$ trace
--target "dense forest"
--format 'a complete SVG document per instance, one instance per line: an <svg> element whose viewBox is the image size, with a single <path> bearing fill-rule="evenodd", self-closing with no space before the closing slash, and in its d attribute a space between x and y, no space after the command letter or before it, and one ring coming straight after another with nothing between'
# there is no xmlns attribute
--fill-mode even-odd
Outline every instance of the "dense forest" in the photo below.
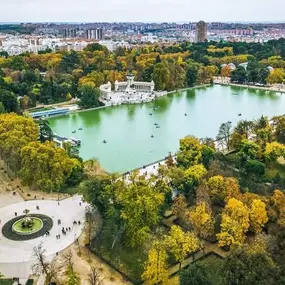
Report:
<svg viewBox="0 0 285 285"><path fill-rule="evenodd" d="M263 84L282 83L285 78L285 39L271 40L264 44L256 43L240 43L208 42L196 44L185 42L179 44L163 46L154 45L140 46L129 49L119 48L112 53L104 47L96 43L88 45L82 52L60 52L52 53L48 50L39 54L25 54L9 57L4 51L0 55L0 105L0 112L21 112L30 107L34 107L37 103L50 104L65 101L75 97L80 98L82 107L93 107L99 105L98 98L99 94L98 89L100 85L109 81L113 83L117 80L124 80L127 73L133 72L137 80L154 81L158 90L173 90L200 84L210 83L214 75L231 76L233 81L240 83L255 82ZM228 65L230 63L236 64L237 69L233 71ZM249 62L246 69L238 64ZM274 69L269 73L268 65Z"/></svg>

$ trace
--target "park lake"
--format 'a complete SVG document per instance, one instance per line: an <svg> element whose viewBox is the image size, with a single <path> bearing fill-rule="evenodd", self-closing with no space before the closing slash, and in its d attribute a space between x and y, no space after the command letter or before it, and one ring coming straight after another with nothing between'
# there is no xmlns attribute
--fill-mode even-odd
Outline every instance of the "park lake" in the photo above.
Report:
<svg viewBox="0 0 285 285"><path fill-rule="evenodd" d="M177 152L179 145L179 139L187 135L193 135L200 138L209 137L215 138L221 123L231 121L233 126L240 120L254 120L263 115L270 117L285 114L285 94L246 88L214 85L209 87L185 90L170 94L150 103L131 105L123 105L78 112L48 119L52 130L59 135L69 137L75 137L81 139L80 156L85 160L97 158L104 169L110 172L123 172L137 168L163 158L170 152Z"/></svg>

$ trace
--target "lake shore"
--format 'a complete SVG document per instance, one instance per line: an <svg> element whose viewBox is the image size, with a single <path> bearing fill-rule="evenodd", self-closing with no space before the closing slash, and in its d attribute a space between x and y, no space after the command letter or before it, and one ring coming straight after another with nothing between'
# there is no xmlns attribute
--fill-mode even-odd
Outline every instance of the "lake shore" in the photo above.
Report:
<svg viewBox="0 0 285 285"><path fill-rule="evenodd" d="M225 86L230 86L246 88L259 90L275 92L285 93L285 86L284 84L284 88L277 87L273 86L269 87L265 86L266 87L262 86L250 85L227 82L224 82L217 80L213 82L215 83L213 84Z"/></svg>

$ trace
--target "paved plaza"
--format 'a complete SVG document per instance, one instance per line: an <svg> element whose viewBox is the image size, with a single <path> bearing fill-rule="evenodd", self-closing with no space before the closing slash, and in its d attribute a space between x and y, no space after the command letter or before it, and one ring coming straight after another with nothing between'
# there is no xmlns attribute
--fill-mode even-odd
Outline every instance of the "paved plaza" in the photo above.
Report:
<svg viewBox="0 0 285 285"><path fill-rule="evenodd" d="M31 267L34 262L32 256L33 248L41 243L46 251L46 256L51 260L56 254L70 245L81 235L84 226L85 216L85 211L87 204L81 202L81 196L77 195L61 201L43 200L24 201L5 206L0 209L0 217L1 221L0 228L0 272L9 277L14 277L27 278L31 271ZM41 214L49 216L53 221L53 225L49 236L43 236L35 239L24 241L13 241L3 237L2 230L3 225L11 219L15 217L15 211L20 217L25 209L29 209L31 214ZM62 233L62 227L67 228L71 227L64 236ZM62 220L59 226L58 224L58 219ZM75 220L78 225L72 225ZM60 235L60 239L55 236ZM40 210L36 210L38 206ZM80 221L80 226L77 222Z"/></svg>

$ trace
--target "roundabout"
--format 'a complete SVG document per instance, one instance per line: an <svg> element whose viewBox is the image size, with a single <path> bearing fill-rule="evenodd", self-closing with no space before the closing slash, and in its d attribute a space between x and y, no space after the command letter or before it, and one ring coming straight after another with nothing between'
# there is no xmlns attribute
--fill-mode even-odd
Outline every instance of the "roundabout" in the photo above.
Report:
<svg viewBox="0 0 285 285"><path fill-rule="evenodd" d="M81 201L81 196L76 195L67 199L61 201L51 200L35 200L19 202L0 208L0 272L8 277L17 277L25 279L32 273L31 267L35 262L33 255L33 248L41 244L45 252L46 259L51 261L55 256L59 252L71 245L81 234L84 228L85 214L87 204ZM29 212L24 212L29 209Z"/></svg>
<svg viewBox="0 0 285 285"><path fill-rule="evenodd" d="M46 233L50 231L53 225L53 220L49 217L45 215L39 214L33 214L28 217L25 215L19 216L10 220L3 226L2 231L3 236L10 240L19 241L28 240L36 238L42 236Z"/></svg>

